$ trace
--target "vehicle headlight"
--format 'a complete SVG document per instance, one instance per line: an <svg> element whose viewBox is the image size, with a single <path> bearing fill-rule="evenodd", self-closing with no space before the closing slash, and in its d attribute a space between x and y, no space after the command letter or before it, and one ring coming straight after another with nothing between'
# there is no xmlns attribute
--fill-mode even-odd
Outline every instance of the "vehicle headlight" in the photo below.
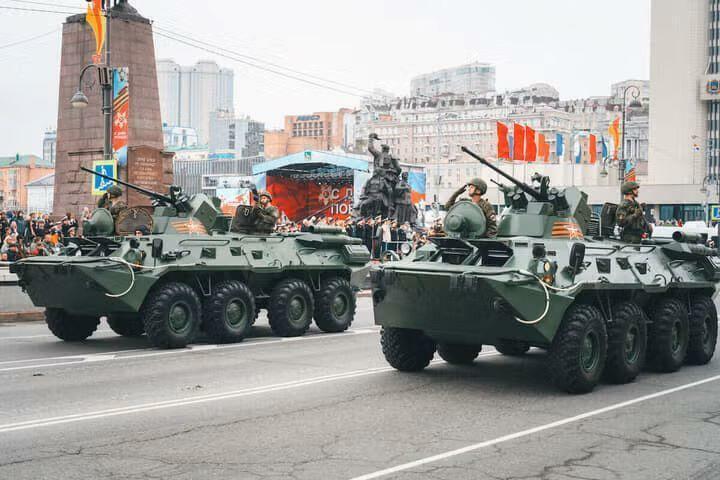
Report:
<svg viewBox="0 0 720 480"><path fill-rule="evenodd" d="M400 246L400 250L403 255L407 255L411 253L412 251L412 245L409 243L402 243Z"/></svg>

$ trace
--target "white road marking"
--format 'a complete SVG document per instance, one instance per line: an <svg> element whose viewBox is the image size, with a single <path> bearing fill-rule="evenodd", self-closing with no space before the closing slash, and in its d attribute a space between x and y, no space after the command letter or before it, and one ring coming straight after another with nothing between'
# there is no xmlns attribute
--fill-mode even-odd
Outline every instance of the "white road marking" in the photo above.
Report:
<svg viewBox="0 0 720 480"><path fill-rule="evenodd" d="M300 342L324 339L344 338L348 336L377 333L380 328L371 327L367 328L349 330L343 333L323 334L315 334L298 337L290 337L271 339L264 339L260 338L252 341L230 344L192 345L184 349L164 350L159 351L154 349L140 349L82 355L75 355L63 357L50 357L0 362L0 365L7 365L15 363L47 362L51 360L58 360L57 362L14 366L0 368L0 373L31 369L45 368L72 365L81 365L85 363L122 360L194 353L210 350L221 350L245 348L291 342ZM149 352L140 354L124 355L124 353L136 351Z"/></svg>
<svg viewBox="0 0 720 480"><path fill-rule="evenodd" d="M27 430L57 425L144 412L218 401L281 391L337 381L345 380L393 371L393 367L377 367L342 373L309 378L301 380L244 389L227 392L135 405L78 414L74 414L0 425L0 434L23 430ZM481 353L480 357L499 355L497 352ZM431 364L445 363L441 360L434 360Z"/></svg>
<svg viewBox="0 0 720 480"><path fill-rule="evenodd" d="M720 374L705 379L639 397L626 401L618 403L546 424L500 437L442 453L367 474L355 477L349 480L371 480L443 460L528 436L551 429L563 426L589 418L661 397L665 396L720 380Z"/></svg>
<svg viewBox="0 0 720 480"><path fill-rule="evenodd" d="M13 340L20 340L40 338L57 338L51 334L40 334L38 335L28 335L22 336L4 337L0 336L0 341ZM110 330L98 330L93 334L93 338L94 337L100 334L104 335L109 334L118 335Z"/></svg>

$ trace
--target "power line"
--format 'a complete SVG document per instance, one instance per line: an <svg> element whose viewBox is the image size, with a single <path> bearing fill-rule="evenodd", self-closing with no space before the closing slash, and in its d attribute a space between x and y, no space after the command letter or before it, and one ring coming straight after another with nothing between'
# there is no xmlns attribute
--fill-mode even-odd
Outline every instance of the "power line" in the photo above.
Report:
<svg viewBox="0 0 720 480"><path fill-rule="evenodd" d="M28 0L5 0L11 2L24 4L39 5L45 6L65 8L69 8L73 9L76 8L81 9L81 7L77 7L76 5L60 4L56 2L54 3L45 2Z"/></svg>
<svg viewBox="0 0 720 480"><path fill-rule="evenodd" d="M13 42L8 44L2 45L0 45L0 49L8 48L14 46L26 43L52 34L58 32L58 29L54 29L50 31L36 36Z"/></svg>
<svg viewBox="0 0 720 480"><path fill-rule="evenodd" d="M344 94L362 98L363 95L334 87L283 72L239 58L236 54L229 55L215 49L210 49L180 38L175 38L164 33L155 32L157 35L197 49L223 57L270 73L305 83L318 87Z"/></svg>
<svg viewBox="0 0 720 480"><path fill-rule="evenodd" d="M4 6L0 6L0 9L10 10L15 11L38 12L44 13L67 14L76 14L80 12L74 11L67 11L51 10L32 8L18 7Z"/></svg>
<svg viewBox="0 0 720 480"><path fill-rule="evenodd" d="M264 60L260 58L245 54L239 53L211 43L196 39L195 38L160 27L156 23L154 29L185 39L192 42L226 52L235 56L247 59L287 71L319 80L323 82L332 84L366 93L374 96L374 92L349 84L328 79L301 71L297 70L278 64Z"/></svg>

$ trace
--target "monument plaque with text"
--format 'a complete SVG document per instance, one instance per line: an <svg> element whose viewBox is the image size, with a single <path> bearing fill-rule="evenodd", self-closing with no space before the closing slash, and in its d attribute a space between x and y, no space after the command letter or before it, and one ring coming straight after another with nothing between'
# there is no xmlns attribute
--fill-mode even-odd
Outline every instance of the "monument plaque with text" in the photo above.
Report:
<svg viewBox="0 0 720 480"><path fill-rule="evenodd" d="M164 194L167 192L168 185L164 183L163 152L157 149L149 147L136 147L129 150L128 161L128 182L142 188ZM151 199L131 189L128 193L128 206L134 206L151 205Z"/></svg>

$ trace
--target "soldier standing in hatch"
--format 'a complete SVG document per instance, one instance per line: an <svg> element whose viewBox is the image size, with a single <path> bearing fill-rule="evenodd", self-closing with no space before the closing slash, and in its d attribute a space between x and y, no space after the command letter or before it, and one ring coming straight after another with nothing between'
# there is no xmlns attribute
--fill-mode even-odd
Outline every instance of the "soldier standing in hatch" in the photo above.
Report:
<svg viewBox="0 0 720 480"><path fill-rule="evenodd" d="M497 234L497 227L496 214L491 204L487 200L481 197L487 192L487 186L486 182L479 178L473 178L455 192L445 204L446 210L454 205L458 196L467 191L471 201L480 207L484 212L486 219L486 228L485 237L495 237Z"/></svg>
<svg viewBox="0 0 720 480"><path fill-rule="evenodd" d="M116 185L111 185L106 192L98 201L97 207L109 210L114 220L116 219L120 212L128 208L126 203L121 198L123 193L122 188Z"/></svg>
<svg viewBox="0 0 720 480"><path fill-rule="evenodd" d="M623 241L631 243L640 243L644 235L649 236L652 234L652 227L645 218L644 205L637 202L637 198L639 194L639 184L635 182L632 181L623 183L621 190L624 198L620 206L616 212L616 223L622 229L621 238Z"/></svg>
<svg viewBox="0 0 720 480"><path fill-rule="evenodd" d="M261 191L258 195L258 201L255 226L255 233L271 233L275 230L280 214L278 208L272 205L271 206L272 198L270 193L266 191Z"/></svg>

